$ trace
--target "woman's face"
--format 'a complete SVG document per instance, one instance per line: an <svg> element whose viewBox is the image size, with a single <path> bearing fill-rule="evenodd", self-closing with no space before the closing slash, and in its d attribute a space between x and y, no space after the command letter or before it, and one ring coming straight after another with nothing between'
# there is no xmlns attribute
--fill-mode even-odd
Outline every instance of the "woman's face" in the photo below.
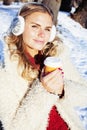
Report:
<svg viewBox="0 0 87 130"><path fill-rule="evenodd" d="M53 22L52 24L52 19L50 15L48 13L36 12L26 17L25 22L25 28L23 34L23 40L25 44L27 47L32 49L33 50L37 51L42 50L45 45L49 40L52 26Z"/></svg>

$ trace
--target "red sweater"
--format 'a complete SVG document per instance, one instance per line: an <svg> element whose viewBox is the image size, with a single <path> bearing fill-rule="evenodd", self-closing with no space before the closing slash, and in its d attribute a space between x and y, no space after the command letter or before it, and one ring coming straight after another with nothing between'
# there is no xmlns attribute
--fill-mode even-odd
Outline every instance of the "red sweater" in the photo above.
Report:
<svg viewBox="0 0 87 130"><path fill-rule="evenodd" d="M60 116L58 112L57 111L56 106L53 106L51 111L50 112L48 121L49 123L47 129L48 130L69 130L67 125L64 121Z"/></svg>

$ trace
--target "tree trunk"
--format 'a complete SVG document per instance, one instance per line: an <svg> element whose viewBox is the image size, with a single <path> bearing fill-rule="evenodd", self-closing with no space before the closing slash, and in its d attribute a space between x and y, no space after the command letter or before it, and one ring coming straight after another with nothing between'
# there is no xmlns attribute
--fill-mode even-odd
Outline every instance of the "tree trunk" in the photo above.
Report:
<svg viewBox="0 0 87 130"><path fill-rule="evenodd" d="M60 8L61 2L61 0L43 0L42 3L46 5L50 8L51 8L54 14L54 24L57 25L57 21L58 13Z"/></svg>
<svg viewBox="0 0 87 130"><path fill-rule="evenodd" d="M3 4L6 5L10 5L14 0L3 0Z"/></svg>

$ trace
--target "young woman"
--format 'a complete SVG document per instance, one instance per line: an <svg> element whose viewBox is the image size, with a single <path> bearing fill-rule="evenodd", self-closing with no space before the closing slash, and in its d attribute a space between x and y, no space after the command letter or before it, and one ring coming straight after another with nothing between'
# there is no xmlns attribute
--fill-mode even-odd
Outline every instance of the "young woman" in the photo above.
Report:
<svg viewBox="0 0 87 130"><path fill-rule="evenodd" d="M56 38L54 33L55 29L53 19L53 14L51 10L43 4L35 3L28 3L23 6L18 13L17 17L13 21L8 36L6 36L5 40L7 44L5 47L5 68L0 71L0 78L3 74L5 76L0 79L0 119L4 130L20 130L18 129L25 130L69 130L67 129L76 130L82 130L83 128L79 118L74 111L75 104L77 106L85 104L82 98L79 96L82 99L79 105L78 100L73 101L73 93L75 94L82 86L74 83L74 81L79 81L80 78L76 75L78 74L72 70L72 74L71 73L67 66L67 58L63 52L63 48L62 43L58 38ZM64 65L63 70L58 69L44 76L44 66L43 62L47 56L59 56L62 60ZM86 94L87 90L85 86L83 86L85 93L84 91L85 98L87 98ZM65 80L64 77L71 79L68 81ZM77 79L72 77L76 76L78 77ZM77 85L76 89L73 88ZM73 67L69 68L73 70ZM64 75L62 74L64 70ZM68 77L67 75L68 72Z"/></svg>

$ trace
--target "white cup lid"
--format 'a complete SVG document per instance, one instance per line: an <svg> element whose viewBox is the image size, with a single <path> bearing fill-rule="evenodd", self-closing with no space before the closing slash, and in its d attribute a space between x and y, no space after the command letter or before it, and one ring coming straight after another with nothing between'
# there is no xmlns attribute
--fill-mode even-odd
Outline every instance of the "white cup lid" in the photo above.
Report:
<svg viewBox="0 0 87 130"><path fill-rule="evenodd" d="M58 67L62 67L62 63L60 59L57 57L53 57L55 56L51 57L47 57L44 61L44 65L51 67L55 67L56 69Z"/></svg>

